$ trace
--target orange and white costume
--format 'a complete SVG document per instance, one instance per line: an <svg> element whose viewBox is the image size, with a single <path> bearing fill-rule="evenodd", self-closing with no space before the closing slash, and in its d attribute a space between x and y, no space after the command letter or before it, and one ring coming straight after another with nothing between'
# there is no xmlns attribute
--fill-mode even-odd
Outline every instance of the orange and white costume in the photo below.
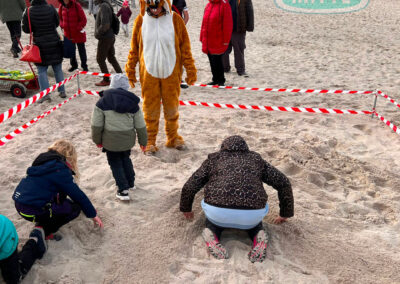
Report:
<svg viewBox="0 0 400 284"><path fill-rule="evenodd" d="M148 5L144 0L140 0L141 12L135 20L133 27L131 43L131 48L125 70L133 88L136 81L135 66L139 62L140 83L142 88L143 106L144 117L146 122L148 137L148 143L145 151L155 152L159 149L156 146L156 137L158 132L161 103L162 101L167 139L166 146L180 149L184 145L184 141L182 137L178 135L178 122L179 114L178 109L179 105L180 85L184 66L188 77L184 80L191 86L197 79L197 73L191 51L190 40L184 22L180 16L174 12L171 12L171 5L169 0L161 0L158 7L163 6L166 12L158 17L152 16L145 12ZM154 0L146 1L154 6Z"/></svg>

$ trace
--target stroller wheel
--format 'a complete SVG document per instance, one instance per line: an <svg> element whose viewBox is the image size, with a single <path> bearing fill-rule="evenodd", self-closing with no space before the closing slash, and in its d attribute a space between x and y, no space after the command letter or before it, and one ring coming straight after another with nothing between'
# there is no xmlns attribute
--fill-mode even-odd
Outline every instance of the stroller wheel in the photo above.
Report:
<svg viewBox="0 0 400 284"><path fill-rule="evenodd" d="M13 84L10 89L13 97L21 98L25 98L26 96L26 91L25 87L21 84Z"/></svg>

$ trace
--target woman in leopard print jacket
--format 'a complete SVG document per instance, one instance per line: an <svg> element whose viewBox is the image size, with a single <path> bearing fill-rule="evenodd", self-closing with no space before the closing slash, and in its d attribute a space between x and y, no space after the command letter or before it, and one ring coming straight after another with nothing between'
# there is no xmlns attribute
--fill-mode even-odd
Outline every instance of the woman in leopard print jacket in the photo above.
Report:
<svg viewBox="0 0 400 284"><path fill-rule="evenodd" d="M234 228L246 230L253 241L253 248L249 254L249 259L253 262L257 261L261 262L265 259L267 238L262 225L262 220L268 212L267 196L262 183L268 184L278 191L280 210L280 215L274 223L281 223L294 215L294 204L291 184L286 176L264 160L258 153L250 151L244 139L239 136L230 136L223 141L220 151L209 155L207 159L185 184L181 194L180 209L188 220L193 218L192 205L196 193L204 187L204 198L202 206L206 216L206 228L203 232L203 237L211 254L217 258L228 258L226 250L219 242L221 233L224 228Z"/></svg>

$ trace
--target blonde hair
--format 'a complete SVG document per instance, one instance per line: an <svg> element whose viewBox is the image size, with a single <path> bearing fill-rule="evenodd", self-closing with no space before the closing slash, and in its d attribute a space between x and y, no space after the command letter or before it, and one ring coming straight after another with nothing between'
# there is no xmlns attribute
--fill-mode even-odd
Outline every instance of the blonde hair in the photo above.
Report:
<svg viewBox="0 0 400 284"><path fill-rule="evenodd" d="M63 139L60 139L55 141L52 145L48 147L48 150L56 151L57 152L66 158L66 161L70 164L71 168L75 173L74 177L76 181L79 181L80 176L77 164L77 153L75 148L72 143L68 141Z"/></svg>

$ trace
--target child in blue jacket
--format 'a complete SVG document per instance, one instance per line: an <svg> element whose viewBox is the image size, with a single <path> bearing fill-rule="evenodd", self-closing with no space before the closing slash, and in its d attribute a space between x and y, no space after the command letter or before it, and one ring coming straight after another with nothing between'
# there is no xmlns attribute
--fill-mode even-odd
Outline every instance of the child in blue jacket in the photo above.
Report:
<svg viewBox="0 0 400 284"><path fill-rule="evenodd" d="M70 142L63 140L57 140L48 149L49 151L41 154L35 159L32 165L27 171L27 176L23 178L15 190L13 197L17 211L24 219L36 223L36 226L44 228L46 239L60 239L60 235L53 235L62 226L68 223L79 216L81 209L88 218L92 218L95 225L103 226L101 219L97 216L97 212L86 195L74 181L73 175L79 178L77 163L77 154L75 148Z"/></svg>
<svg viewBox="0 0 400 284"><path fill-rule="evenodd" d="M43 228L34 228L31 232L28 240L24 245L21 252L18 252L17 246L18 244L18 237L14 224L6 217L0 214L0 268L3 279L8 284L15 284L21 281L29 271L36 260L42 258L47 249Z"/></svg>

